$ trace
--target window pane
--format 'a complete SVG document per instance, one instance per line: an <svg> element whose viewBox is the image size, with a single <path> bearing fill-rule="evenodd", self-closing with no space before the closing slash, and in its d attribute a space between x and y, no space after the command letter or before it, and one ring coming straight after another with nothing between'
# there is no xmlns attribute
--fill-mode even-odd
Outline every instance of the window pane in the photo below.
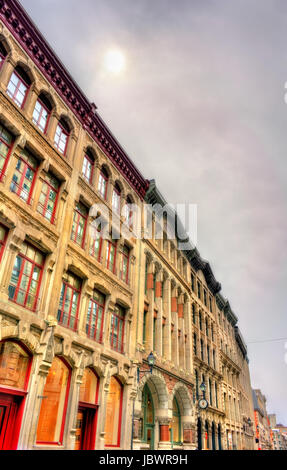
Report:
<svg viewBox="0 0 287 470"><path fill-rule="evenodd" d="M7 386L23 390L25 387L25 383L28 370L29 361L29 357L27 353L17 344L9 341L0 343L0 385Z"/></svg>
<svg viewBox="0 0 287 470"><path fill-rule="evenodd" d="M110 446L120 446L120 415L122 403L122 387L116 378L112 377L110 382L108 398L107 399L106 417L105 428L105 445Z"/></svg>
<svg viewBox="0 0 287 470"><path fill-rule="evenodd" d="M96 397L98 381L97 377L94 372L90 369L86 368L83 375L82 383L80 387L80 390L79 401L89 403L95 404L96 402Z"/></svg>

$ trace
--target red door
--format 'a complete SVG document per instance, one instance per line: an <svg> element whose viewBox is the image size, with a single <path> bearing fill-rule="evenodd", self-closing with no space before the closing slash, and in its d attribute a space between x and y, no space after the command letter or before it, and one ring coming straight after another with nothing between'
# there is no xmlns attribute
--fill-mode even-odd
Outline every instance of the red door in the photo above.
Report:
<svg viewBox="0 0 287 470"><path fill-rule="evenodd" d="M75 450L93 450L94 448L96 427L97 411L97 407L85 406L81 405L78 410L76 435Z"/></svg>
<svg viewBox="0 0 287 470"><path fill-rule="evenodd" d="M15 449L15 439L17 432L17 418L20 402L22 401L22 397L17 397L10 395L0 394L0 450L11 450Z"/></svg>

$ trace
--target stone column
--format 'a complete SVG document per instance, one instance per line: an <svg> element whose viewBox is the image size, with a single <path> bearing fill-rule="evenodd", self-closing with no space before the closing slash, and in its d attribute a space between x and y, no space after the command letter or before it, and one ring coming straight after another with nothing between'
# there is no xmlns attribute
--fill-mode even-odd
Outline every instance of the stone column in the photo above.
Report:
<svg viewBox="0 0 287 470"><path fill-rule="evenodd" d="M47 130L46 135L50 140L52 144L53 145L54 145L54 141L56 130L60 117L56 111L57 110L53 110L50 117Z"/></svg>
<svg viewBox="0 0 287 470"><path fill-rule="evenodd" d="M172 337L172 360L177 367L179 364L179 358L178 337L178 291L177 287L174 286L172 289L171 296L171 314L173 326Z"/></svg>
<svg viewBox="0 0 287 470"><path fill-rule="evenodd" d="M185 295L184 312L184 321L186 338L185 351L185 367L188 372L189 373L193 373L193 346L192 329L191 308L191 304L187 294Z"/></svg>
<svg viewBox="0 0 287 470"><path fill-rule="evenodd" d="M30 88L24 107L27 118L27 119L31 121L35 107L36 102L39 95L39 91L35 83L33 83Z"/></svg>
<svg viewBox="0 0 287 470"><path fill-rule="evenodd" d="M8 84L10 80L12 73L16 66L16 63L12 57L10 53L6 58L6 59L0 70L0 76L1 88L2 88L4 92L6 92Z"/></svg>
<svg viewBox="0 0 287 470"><path fill-rule="evenodd" d="M185 333L184 312L184 294L181 293L178 298L178 329L180 332L178 350L179 348L179 365L184 371L185 369Z"/></svg>
<svg viewBox="0 0 287 470"><path fill-rule="evenodd" d="M162 334L162 320L163 322L162 313L162 303L163 305L162 296L162 284L163 274L161 269L160 269L156 272L155 295L155 305L157 309L157 315L155 331L155 350L158 355L162 356L162 345L163 341Z"/></svg>
<svg viewBox="0 0 287 470"><path fill-rule="evenodd" d="M154 309L154 292L153 288L154 284L153 284L155 265L154 267L154 262L151 261L148 266L147 281L147 292L146 296L149 302L148 312L146 316L146 336L145 347L146 351L153 351L153 331Z"/></svg>

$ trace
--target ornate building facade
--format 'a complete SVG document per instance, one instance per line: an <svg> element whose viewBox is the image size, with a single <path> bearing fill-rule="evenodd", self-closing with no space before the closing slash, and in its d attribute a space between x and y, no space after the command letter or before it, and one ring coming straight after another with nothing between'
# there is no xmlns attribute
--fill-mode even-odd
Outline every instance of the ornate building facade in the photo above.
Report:
<svg viewBox="0 0 287 470"><path fill-rule="evenodd" d="M246 348L236 324L237 320L226 301L219 294L221 286L216 280L208 262L204 261L196 249L180 250L177 239L168 239L166 226L162 240L152 236L136 237L134 204L138 209L141 224L144 203L166 205L154 182L145 180L97 113L96 106L88 101L20 5L16 0L2 0L0 4L0 419L0 449L132 449L227 449L232 433L232 448L252 448L244 438L245 429L252 436L252 422L249 430L244 427L250 415L250 382ZM102 222L109 236L102 238L97 228L91 229L98 211L90 210L100 203L102 208ZM151 375L146 359L152 350L156 361ZM207 400L208 409L200 409L197 403L203 394ZM234 415L225 403L225 394L234 404ZM204 393L200 388L201 382L208 388Z"/></svg>

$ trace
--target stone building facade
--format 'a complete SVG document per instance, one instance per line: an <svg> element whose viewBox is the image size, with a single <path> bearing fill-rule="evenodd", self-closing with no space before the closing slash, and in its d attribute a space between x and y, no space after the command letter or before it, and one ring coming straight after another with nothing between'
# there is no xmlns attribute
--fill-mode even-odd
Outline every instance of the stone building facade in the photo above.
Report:
<svg viewBox="0 0 287 470"><path fill-rule="evenodd" d="M179 239L168 239L166 225L162 239L146 235L142 209L146 202L163 206L166 202L153 182L145 180L98 114L96 106L88 101L20 5L17 0L2 0L0 4L0 420L0 448L7 449L157 449L227 449L230 432L237 448L252 448L252 431L244 427L248 418L251 393L246 346L237 328L237 320L229 305L219 294L221 288L207 262L202 259L197 249L179 249ZM208 408L202 411L198 405L201 383L205 383ZM225 393L236 402L236 414L230 414L224 402ZM151 375L147 361L151 351L156 361ZM92 224L100 212L101 228ZM99 229L106 227L107 237L101 237ZM138 225L145 237L138 237ZM251 440L247 445L244 432Z"/></svg>
<svg viewBox="0 0 287 470"><path fill-rule="evenodd" d="M273 446L273 438L272 431L269 420L266 407L266 398L259 389L253 389L252 392L253 397L254 413L255 436L256 442L256 449L261 450L272 450Z"/></svg>

